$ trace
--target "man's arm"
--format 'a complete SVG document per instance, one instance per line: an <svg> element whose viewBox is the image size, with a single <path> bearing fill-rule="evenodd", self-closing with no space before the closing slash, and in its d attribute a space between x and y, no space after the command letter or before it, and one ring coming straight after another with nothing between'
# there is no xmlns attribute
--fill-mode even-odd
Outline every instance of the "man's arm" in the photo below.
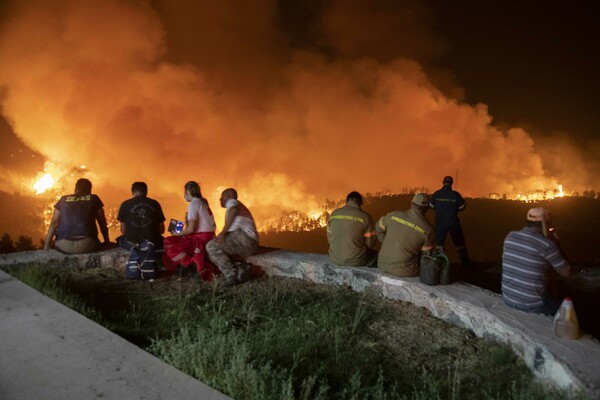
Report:
<svg viewBox="0 0 600 400"><path fill-rule="evenodd" d="M226 212L225 220L225 224L220 234L218 235L217 240L220 242L224 242L225 239L228 233L228 231L231 226L232 225L235 218L239 213L241 209L237 206L233 206L229 208L228 208Z"/></svg>
<svg viewBox="0 0 600 400"><path fill-rule="evenodd" d="M422 247L421 250L422 253L429 254L433 251L436 245L435 236L434 232L432 229L428 234Z"/></svg>
<svg viewBox="0 0 600 400"><path fill-rule="evenodd" d="M557 271L560 275L564 277L568 277L571 275L572 269L570 265L566 265L568 266Z"/></svg>
<svg viewBox="0 0 600 400"><path fill-rule="evenodd" d="M165 224L163 220L159 225L159 232L161 235L164 234L165 230Z"/></svg>
<svg viewBox="0 0 600 400"><path fill-rule="evenodd" d="M457 200L458 204L457 203L458 208L458 212L463 211L466 209L466 203L464 199L460 193L456 192L457 196Z"/></svg>
<svg viewBox="0 0 600 400"><path fill-rule="evenodd" d="M107 226L107 223L104 211L102 207L100 209L99 207L97 214L96 219L98 222L102 236L103 236L104 243L110 243L109 234Z"/></svg>
<svg viewBox="0 0 600 400"><path fill-rule="evenodd" d="M376 243L377 237L377 235L372 217L368 214L367 215L367 228L364 234L365 239L365 243L369 248L373 249Z"/></svg>
<svg viewBox="0 0 600 400"><path fill-rule="evenodd" d="M47 235L45 241L44 248L42 249L46 250L50 250L50 244L58 226L60 212L59 210L55 208L53 214L50 225L48 229Z"/></svg>
<svg viewBox="0 0 600 400"><path fill-rule="evenodd" d="M551 239L549 242L550 246L546 254L545 259L553 268L558 274L564 277L570 276L572 268L567 260L563 254L557 241Z"/></svg>
<svg viewBox="0 0 600 400"><path fill-rule="evenodd" d="M384 223L384 217L381 217L377 223L375 227L376 234L379 241L383 243L386 233L386 227Z"/></svg>

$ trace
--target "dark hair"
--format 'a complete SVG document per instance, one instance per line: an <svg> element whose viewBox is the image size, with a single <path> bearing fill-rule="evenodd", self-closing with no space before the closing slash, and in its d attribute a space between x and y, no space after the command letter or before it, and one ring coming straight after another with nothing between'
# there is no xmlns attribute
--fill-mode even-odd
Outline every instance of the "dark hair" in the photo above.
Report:
<svg viewBox="0 0 600 400"><path fill-rule="evenodd" d="M231 196L232 198L237 200L238 196L237 191L233 188L227 188L221 193L226 194L227 194Z"/></svg>
<svg viewBox="0 0 600 400"><path fill-rule="evenodd" d="M543 229L543 222L541 221L531 221L527 220L527 226L529 227L533 227Z"/></svg>
<svg viewBox="0 0 600 400"><path fill-rule="evenodd" d="M352 191L347 195L346 202L353 201L361 205L363 204L363 199L362 195L358 192L356 191Z"/></svg>
<svg viewBox="0 0 600 400"><path fill-rule="evenodd" d="M92 187L92 183L87 179L85 178L81 178L77 180L75 187L75 195L79 196L91 194Z"/></svg>
<svg viewBox="0 0 600 400"><path fill-rule="evenodd" d="M193 181L188 181L184 186L185 190L188 191L191 196L195 198L199 198L204 200L203 195L202 197L200 186L197 182Z"/></svg>
<svg viewBox="0 0 600 400"><path fill-rule="evenodd" d="M451 176L445 176L443 180L443 184L446 185L446 184L452 186L453 184L453 177Z"/></svg>
<svg viewBox="0 0 600 400"><path fill-rule="evenodd" d="M146 196L148 192L148 188L146 183L144 182L134 182L132 185L131 190L133 194L140 194L144 196Z"/></svg>

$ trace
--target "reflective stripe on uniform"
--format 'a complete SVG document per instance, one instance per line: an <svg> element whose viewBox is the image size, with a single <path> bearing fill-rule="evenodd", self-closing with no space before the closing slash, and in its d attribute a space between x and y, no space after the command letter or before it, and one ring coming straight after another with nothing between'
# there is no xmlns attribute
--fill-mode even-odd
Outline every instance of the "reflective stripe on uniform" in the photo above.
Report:
<svg viewBox="0 0 600 400"><path fill-rule="evenodd" d="M392 216L391 219L392 220L399 223L407 226L423 234L425 234L425 230L422 228L418 226L413 223L395 216Z"/></svg>
<svg viewBox="0 0 600 400"><path fill-rule="evenodd" d="M364 223L364 219L359 217L343 215L334 215L329 218L332 220L336 219L339 220L345 220L354 221L362 223Z"/></svg>
<svg viewBox="0 0 600 400"><path fill-rule="evenodd" d="M364 233L364 237L368 238L376 235L376 232L372 231L370 232L366 232Z"/></svg>

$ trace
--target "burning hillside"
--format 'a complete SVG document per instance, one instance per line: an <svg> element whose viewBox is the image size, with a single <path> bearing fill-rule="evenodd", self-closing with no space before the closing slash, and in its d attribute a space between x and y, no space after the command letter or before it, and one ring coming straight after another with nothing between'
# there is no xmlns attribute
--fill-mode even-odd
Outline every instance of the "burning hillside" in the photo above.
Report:
<svg viewBox="0 0 600 400"><path fill-rule="evenodd" d="M50 197L71 192L73 185L62 177L86 175L108 208L115 209L128 195L132 181L147 181L152 196L163 202L167 216L181 217L186 208L181 199L183 184L190 179L199 181L221 224L222 214L217 201L221 189L234 186L259 221L266 221L261 229L306 229L323 225L329 209L320 205L322 198L341 198L351 190L374 193L402 185L437 187L442 177L460 169L460 190L465 196L484 197L491 193L527 200L555 197L559 182L575 190L597 185L596 175L590 173L567 140L549 152L521 127L497 128L486 105L464 103L437 87L414 52L403 46L394 54L381 60L362 53L382 41L375 36L348 53L346 31L337 29L355 20L360 7L352 1L350 6L323 8L315 18L330 49L292 44L280 24L277 2L207 3L200 7L176 2L28 0L9 2L9 12L0 29L1 111L23 143L42 154L57 171L48 170L36 178L38 195ZM385 23L419 26L419 10L408 4L394 9ZM386 10L373 9L372 21ZM429 41L428 33L417 39ZM401 37L412 38L412 30Z"/></svg>

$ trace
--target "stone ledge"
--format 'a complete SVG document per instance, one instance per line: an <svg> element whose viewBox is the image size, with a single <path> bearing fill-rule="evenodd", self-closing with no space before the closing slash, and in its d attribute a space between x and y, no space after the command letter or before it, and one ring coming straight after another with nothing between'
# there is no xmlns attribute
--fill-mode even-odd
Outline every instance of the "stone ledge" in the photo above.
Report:
<svg viewBox="0 0 600 400"><path fill-rule="evenodd" d="M492 339L509 344L539 378L551 385L575 392L581 389L592 398L600 398L600 344L588 335L574 341L556 339L553 334L553 322L551 317L530 314L510 309L503 304L501 296L470 284L458 283L446 286L428 286L420 283L418 278L398 278L380 273L377 269L335 266L326 255L267 249L261 253L250 257L249 261L262 267L268 275L298 278L321 284L347 285L356 291L361 292L369 288L389 298L409 302L426 308L436 317L472 331L478 336ZM35 251L0 255L0 266L23 266L35 263L56 267L69 266L85 268L96 267L123 267L130 253L119 248L83 255L67 255L54 251Z"/></svg>
<svg viewBox="0 0 600 400"><path fill-rule="evenodd" d="M122 248L116 247L108 250L85 254L73 255L65 254L55 250L42 251L42 250L4 254L0 254L0 266L7 266L20 267L33 264L38 264L53 267L68 267L91 268L103 267L124 266L128 259L130 253Z"/></svg>
<svg viewBox="0 0 600 400"><path fill-rule="evenodd" d="M261 266L268 275L291 277L307 280L316 283L346 285L359 292L369 288L388 298L409 302L426 308L436 317L472 331L478 336L493 339L508 344L525 362L537 377L551 385L568 390L572 393L583 391L592 398L600 398L600 344L588 335L574 341L556 339L553 333L553 318L545 316L530 314L511 309L505 306L500 295L469 284L457 283L446 286L428 286L420 282L418 278L398 278L380 273L377 269L335 266L326 255L301 253L281 250L275 250L250 257L249 261Z"/></svg>

